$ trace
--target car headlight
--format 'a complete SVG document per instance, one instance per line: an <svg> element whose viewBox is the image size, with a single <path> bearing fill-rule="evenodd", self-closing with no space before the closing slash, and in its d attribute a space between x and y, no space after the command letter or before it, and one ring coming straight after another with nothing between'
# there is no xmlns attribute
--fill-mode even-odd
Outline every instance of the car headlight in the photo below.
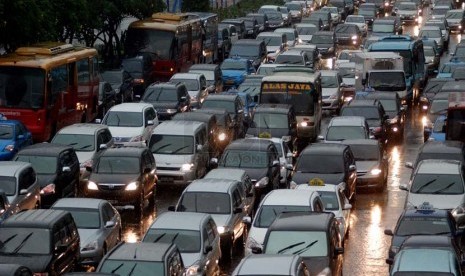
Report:
<svg viewBox="0 0 465 276"><path fill-rule="evenodd" d="M142 141L142 135L139 135L132 137L129 142L138 142Z"/></svg>
<svg viewBox="0 0 465 276"><path fill-rule="evenodd" d="M133 191L137 190L138 186L138 182L132 182L128 184L125 189L127 191Z"/></svg>
<svg viewBox="0 0 465 276"><path fill-rule="evenodd" d="M228 136L224 133L220 133L218 136L218 139L221 141L225 141L227 137Z"/></svg>
<svg viewBox="0 0 465 276"><path fill-rule="evenodd" d="M168 114L172 114L177 112L177 110L175 109L166 109L166 111Z"/></svg>
<svg viewBox="0 0 465 276"><path fill-rule="evenodd" d="M185 163L187 164L183 164L181 168L181 171L189 171L193 168L194 164L190 163Z"/></svg>
<svg viewBox="0 0 465 276"><path fill-rule="evenodd" d="M88 181L87 188L89 190L98 190L98 187L96 183L92 181Z"/></svg>
<svg viewBox="0 0 465 276"><path fill-rule="evenodd" d="M221 234L228 232L229 232L229 227L227 226L218 226L217 229L218 233Z"/></svg>
<svg viewBox="0 0 465 276"><path fill-rule="evenodd" d="M356 35L354 35L350 38L353 40L357 40L358 38L358 36Z"/></svg>
<svg viewBox="0 0 465 276"><path fill-rule="evenodd" d="M96 250L98 247L98 242L99 241L96 240L92 241L85 245L81 250L82 251L87 251Z"/></svg>
<svg viewBox="0 0 465 276"><path fill-rule="evenodd" d="M15 146L14 144L11 144L7 145L4 149L4 151L8 151L10 152L14 151L15 147Z"/></svg>
<svg viewBox="0 0 465 276"><path fill-rule="evenodd" d="M196 275L200 274L201 270L200 266L196 264L194 265L192 265L186 269L186 271L185 275L188 276Z"/></svg>
<svg viewBox="0 0 465 276"><path fill-rule="evenodd" d="M379 175L382 171L382 170L378 168L375 168L370 171L371 175Z"/></svg>
<svg viewBox="0 0 465 276"><path fill-rule="evenodd" d="M309 126L307 125L309 124L305 121L303 121L299 124L303 127Z"/></svg>
<svg viewBox="0 0 465 276"><path fill-rule="evenodd" d="M269 179L268 177L264 177L262 178L258 181L255 183L255 187L260 188L264 187L268 185Z"/></svg>
<svg viewBox="0 0 465 276"><path fill-rule="evenodd" d="M40 194L43 195L54 194L55 192L55 185L54 183L50 183L40 190Z"/></svg>

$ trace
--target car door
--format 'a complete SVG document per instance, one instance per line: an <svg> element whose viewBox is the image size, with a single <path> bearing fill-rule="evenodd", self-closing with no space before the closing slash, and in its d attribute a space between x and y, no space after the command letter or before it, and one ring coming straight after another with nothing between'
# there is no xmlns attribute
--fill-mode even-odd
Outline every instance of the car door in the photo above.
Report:
<svg viewBox="0 0 465 276"><path fill-rule="evenodd" d="M104 228L104 239L107 246L107 250L112 250L110 249L117 245L120 239L121 226L120 222L118 218L117 212L108 202L104 202L102 206L102 217ZM110 227L105 226L108 221L113 221L114 225Z"/></svg>
<svg viewBox="0 0 465 276"><path fill-rule="evenodd" d="M279 159L279 155L276 147L275 147L273 143L269 148L268 150L269 162L269 169L271 173L271 178L273 186L273 190L279 187L280 179L280 172ZM278 165L273 165L276 161Z"/></svg>
<svg viewBox="0 0 465 276"><path fill-rule="evenodd" d="M200 93L198 99L200 106L208 95L207 84L206 79L204 75L201 75L199 80L200 82Z"/></svg>
<svg viewBox="0 0 465 276"><path fill-rule="evenodd" d="M36 198L39 194L39 185L37 181L36 173L32 167L29 167L20 172L18 180L18 188L17 192L18 194L16 198L10 203L13 205L17 205L19 210L35 209L37 200ZM25 190L25 193L21 193L22 190Z"/></svg>
<svg viewBox="0 0 465 276"><path fill-rule="evenodd" d="M346 171L345 173L347 174L346 179L346 183L349 188L351 193L355 193L356 187L357 172L355 168L355 170L350 170L351 166L355 166L355 159L350 149L346 149L344 152L344 160Z"/></svg>
<svg viewBox="0 0 465 276"><path fill-rule="evenodd" d="M59 183L54 183L58 186L56 190L59 193L61 193L60 197L74 197L78 179L79 177L79 173L76 180L76 174L72 173L77 171L76 170L75 164L73 164L72 152L69 150L64 150L66 151L61 152L58 158L57 179Z"/></svg>
<svg viewBox="0 0 465 276"><path fill-rule="evenodd" d="M337 192L337 197L339 201L340 208L342 212L345 224L344 227L346 228L343 230L346 230L349 224L350 220L350 214L351 210L349 209L345 209L344 207L345 205L350 203L343 191L344 190L338 189L337 188L336 194Z"/></svg>

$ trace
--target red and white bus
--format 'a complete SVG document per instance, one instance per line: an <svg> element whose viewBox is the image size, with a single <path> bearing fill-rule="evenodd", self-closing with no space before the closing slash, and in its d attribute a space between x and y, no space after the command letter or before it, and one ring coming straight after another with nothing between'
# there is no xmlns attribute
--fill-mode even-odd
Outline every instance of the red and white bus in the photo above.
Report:
<svg viewBox="0 0 465 276"><path fill-rule="evenodd" d="M154 79L161 81L167 81L174 74L178 72L186 72L191 65L195 63L199 63L202 59L202 26L200 18L181 13L154 13L151 18L134 22L129 25L124 45L125 54L130 57L148 53L152 58L154 66Z"/></svg>
<svg viewBox="0 0 465 276"><path fill-rule="evenodd" d="M97 53L95 49L75 46L68 44L52 42L39 44L28 47L20 47L13 53L0 57L0 112L10 119L21 120L32 133L34 142L48 141L62 127L76 123L91 121L96 117L97 113L99 79Z"/></svg>

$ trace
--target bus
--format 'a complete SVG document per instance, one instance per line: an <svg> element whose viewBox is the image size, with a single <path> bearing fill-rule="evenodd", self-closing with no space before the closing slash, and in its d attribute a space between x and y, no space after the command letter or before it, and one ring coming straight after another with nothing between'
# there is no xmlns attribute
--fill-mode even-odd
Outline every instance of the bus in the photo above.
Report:
<svg viewBox="0 0 465 276"><path fill-rule="evenodd" d="M32 133L34 142L41 142L50 140L57 131L62 127L76 123L92 121L97 116L98 94L99 85L98 54L94 48L79 47L63 43L51 42L33 45L29 47L20 47L13 53L0 57L0 112L9 118L22 121Z"/></svg>
<svg viewBox="0 0 465 276"><path fill-rule="evenodd" d="M311 74L294 72L293 76L287 75L276 75L266 76L262 79L259 100L259 104L291 104L295 108L297 123L297 139L303 145L309 142L316 140L321 124L321 74L317 72Z"/></svg>
<svg viewBox="0 0 465 276"><path fill-rule="evenodd" d="M144 54L148 54L152 57L154 70L153 71L155 80L160 81L168 81L174 73L183 72L187 72L190 66L195 63L199 63L202 59L202 27L201 18L184 13L154 13L151 18L133 22L129 25L124 43L125 56L132 57Z"/></svg>
<svg viewBox="0 0 465 276"><path fill-rule="evenodd" d="M214 63L218 58L218 16L216 13L200 12L191 12L188 14L193 16L192 17L196 18L196 17L200 18L202 26L202 43L203 47L202 56L202 63Z"/></svg>
<svg viewBox="0 0 465 276"><path fill-rule="evenodd" d="M407 87L407 95L406 100L408 104L410 101L417 102L420 96L420 90L426 77L425 66L425 58L423 48L423 41L404 35L391 35L379 39L379 41L375 42L368 47L368 52L395 52L403 57L404 69Z"/></svg>
<svg viewBox="0 0 465 276"><path fill-rule="evenodd" d="M445 124L446 140L457 140L465 142L465 92L450 92L448 99L448 105L446 122Z"/></svg>

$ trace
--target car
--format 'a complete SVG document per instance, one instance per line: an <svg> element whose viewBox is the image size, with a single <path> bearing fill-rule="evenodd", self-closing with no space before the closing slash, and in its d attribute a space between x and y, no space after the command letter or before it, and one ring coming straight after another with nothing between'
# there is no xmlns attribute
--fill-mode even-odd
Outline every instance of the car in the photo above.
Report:
<svg viewBox="0 0 465 276"><path fill-rule="evenodd" d="M316 178L320 179L326 183L345 183L346 187L344 191L348 199L354 202L356 194L357 175L356 162L350 146L342 144L328 143L315 143L307 146L301 153L297 160L292 177L292 181L299 183L306 183L310 180Z"/></svg>
<svg viewBox="0 0 465 276"><path fill-rule="evenodd" d="M122 60L121 65L125 72L129 73L129 74L132 79L133 83L132 87L133 93L133 99L140 99L143 95L148 85L152 84L155 80L155 75L153 69L154 68L153 64L155 57L154 58L149 54L141 54L134 57L126 58Z"/></svg>
<svg viewBox="0 0 465 276"><path fill-rule="evenodd" d="M241 17L237 19L240 19L244 20L245 25L246 29L245 37L243 38L252 38L252 39L256 38L256 37L259 32L259 27L258 22L255 18L247 17Z"/></svg>
<svg viewBox="0 0 465 276"><path fill-rule="evenodd" d="M303 261L302 257L298 255L291 255L267 254L265 255L249 255L243 258L232 273L232 276L259 275L293 276L310 275L309 269Z"/></svg>
<svg viewBox="0 0 465 276"><path fill-rule="evenodd" d="M155 83L148 86L141 100L141 102L152 104L157 112L158 120L163 121L171 119L175 114L186 112L192 110L191 103L191 98L188 92L186 85L183 83Z"/></svg>
<svg viewBox="0 0 465 276"><path fill-rule="evenodd" d="M441 54L446 51L445 44L441 29L439 27L435 26L423 26L420 30L418 36L422 38L434 39L437 42L439 50L439 55L443 55Z"/></svg>
<svg viewBox="0 0 465 276"><path fill-rule="evenodd" d="M339 233L343 244L349 234L350 224L350 217L352 206L347 198L344 193L345 186L342 184L337 184L323 183L323 181L309 181L308 183L292 185L298 190L307 190L314 191L318 192L323 203L325 212L330 212L334 213L338 222L339 229Z"/></svg>
<svg viewBox="0 0 465 276"><path fill-rule="evenodd" d="M254 110L257 105L254 101L251 95L245 92L241 92L241 91L234 88L232 88L227 91L219 93L222 95L238 95L241 99L243 103L243 109L244 107L243 113L245 117L245 119L244 124L249 125L252 116L254 112Z"/></svg>
<svg viewBox="0 0 465 276"><path fill-rule="evenodd" d="M438 235L425 235L408 237L403 243L394 259L389 258L385 261L391 266L390 275L398 275L404 273L422 274L426 273L434 275L453 275L457 276L462 275L461 266L462 260L461 253L450 237Z"/></svg>
<svg viewBox="0 0 465 276"><path fill-rule="evenodd" d="M315 19L313 18L318 18L322 20L323 24L323 26L321 29L324 31L329 31L333 30L333 27L331 14L329 11L325 11L315 10L317 11L313 11L308 18L303 22L307 23L311 23L308 21L313 21L313 23Z"/></svg>
<svg viewBox="0 0 465 276"><path fill-rule="evenodd" d="M244 204L245 196L240 191L243 185L239 181L223 179L199 179L193 181L190 185L185 188L175 206L170 206L168 210L179 212L187 212L206 213L212 216L217 226L217 230L220 236L221 254L222 261L226 262L230 261L234 251L238 252L238 249L242 247L247 235L247 228L242 222L242 218L247 215Z"/></svg>
<svg viewBox="0 0 465 276"><path fill-rule="evenodd" d="M203 102L208 95L206 79L204 75L200 73L176 73L170 78L169 82L175 84L180 83L184 83L188 91L190 98L190 105L192 109L197 109L201 107Z"/></svg>
<svg viewBox="0 0 465 276"><path fill-rule="evenodd" d="M100 81L102 82L99 82L98 94L97 113L97 117L98 119L102 119L105 115L108 109L115 105L117 101L115 89L111 86L111 84L105 81Z"/></svg>
<svg viewBox="0 0 465 276"><path fill-rule="evenodd" d="M355 140L344 140L343 143L350 146L351 149L355 158L357 170L357 189L362 188L373 188L377 191L382 192L387 187L388 173L389 167L387 154L377 140L367 139L359 139Z"/></svg>
<svg viewBox="0 0 465 276"><path fill-rule="evenodd" d="M362 43L362 34L358 26L353 24L340 24L338 25L337 25L334 31L336 36L336 41L337 45L346 45L358 49L359 47Z"/></svg>
<svg viewBox="0 0 465 276"><path fill-rule="evenodd" d="M435 39L431 38L423 37L421 38L424 47L430 47L434 48L434 50L438 53L440 53L440 51L438 43ZM434 71L433 71L433 73L438 73ZM455 57L454 60L457 60ZM426 56L425 57L426 59ZM425 61L426 63L426 60Z"/></svg>
<svg viewBox="0 0 465 276"><path fill-rule="evenodd" d="M287 37L285 33L265 32L259 33L256 39L261 40L265 42L267 54L267 59L266 57L267 62L274 62L276 58L276 56L282 52L287 49ZM260 66L264 65L262 63Z"/></svg>
<svg viewBox="0 0 465 276"><path fill-rule="evenodd" d="M99 272L116 273L119 275L147 275L151 274L163 276L182 275L185 271L184 263L178 248L174 243L124 243L124 241L107 253L100 263L96 271Z"/></svg>
<svg viewBox="0 0 465 276"><path fill-rule="evenodd" d="M334 32L330 31L319 31L314 34L313 35L310 44L315 44L318 48L322 56L326 58L331 57L333 57L337 52L337 40Z"/></svg>
<svg viewBox="0 0 465 276"><path fill-rule="evenodd" d="M444 49L447 51L449 47L450 33L450 31L448 23L446 19L445 18L443 19L428 19L425 23L424 21L424 26L436 26L440 28L444 41Z"/></svg>
<svg viewBox="0 0 465 276"><path fill-rule="evenodd" d="M221 62L226 58L228 57L231 46L231 43L230 28L236 30L234 25L220 25L219 23L218 28L218 46L217 44L218 52L218 61ZM235 33L235 37L237 40L237 33Z"/></svg>
<svg viewBox="0 0 465 276"><path fill-rule="evenodd" d="M90 265L91 266L97 266L105 254L120 242L122 238L122 227L120 214L108 201L94 198L63 198L56 201L51 208L53 210L62 210L71 213L77 228L80 239L80 257L79 264L82 266Z"/></svg>
<svg viewBox="0 0 465 276"><path fill-rule="evenodd" d="M292 23L298 23L302 20L303 14L303 9L301 4L297 2L293 1L291 1L284 4L289 10L291 14L291 19Z"/></svg>
<svg viewBox="0 0 465 276"><path fill-rule="evenodd" d="M2 184L1 188L7 197L9 204L14 205L18 212L30 209L40 208L41 204L40 188L36 173L31 163L18 161L0 161L0 180Z"/></svg>
<svg viewBox="0 0 465 276"><path fill-rule="evenodd" d="M267 57L267 49L266 45L264 41L259 39L242 39L237 41L232 44L232 47L230 52L230 56L237 59L244 59L249 60L254 70L256 70L262 62L265 62ZM225 71L222 75L224 76Z"/></svg>
<svg viewBox="0 0 465 276"><path fill-rule="evenodd" d="M362 37L366 37L368 32L368 28L367 24L363 15L349 15L346 17L345 24L352 24L357 25L362 33Z"/></svg>
<svg viewBox="0 0 465 276"><path fill-rule="evenodd" d="M74 149L70 146L47 143L39 143L24 148L15 155L13 161L27 162L31 164L36 174L38 184L40 188L40 197L41 207L47 208L54 204L56 200L61 198L74 197L78 194L78 190L80 182L80 171L78 158Z"/></svg>
<svg viewBox="0 0 465 276"><path fill-rule="evenodd" d="M40 274L59 275L77 268L80 256L79 246L80 240L79 234L73 218L69 212L60 210L42 209L28 210L16 214L3 221L0 231L0 239L2 243L0 250L0 264L17 264L25 266L31 269L35 275Z"/></svg>
<svg viewBox="0 0 465 276"><path fill-rule="evenodd" d="M426 111L426 114L422 117L423 129L423 135L424 141L428 140L432 131L433 126L437 118L442 115L446 115L449 104L449 93L438 93L431 98L429 102L429 107Z"/></svg>
<svg viewBox="0 0 465 276"><path fill-rule="evenodd" d="M301 22L301 23L308 24L312 24L316 26L320 30L326 30L326 27L322 20L318 14L313 15L315 16L304 17Z"/></svg>
<svg viewBox="0 0 465 276"><path fill-rule="evenodd" d="M110 70L102 72L101 75L102 79L110 84L116 93L116 97L117 101L116 103L129 102L133 101L134 97L133 89L134 85L134 78L130 74L130 73L123 69L119 69L117 70Z"/></svg>
<svg viewBox="0 0 465 276"><path fill-rule="evenodd" d="M355 98L355 91L359 84L360 73L357 64L354 62L340 62L337 67L337 71L342 79L340 86L343 100L343 104L349 102Z"/></svg>
<svg viewBox="0 0 465 276"><path fill-rule="evenodd" d="M146 147L122 147L108 149L95 159L92 167L85 167L90 173L87 184L83 189L82 193L84 197L88 197L104 199L114 205L132 205L136 211L141 214L145 206L145 200L149 200L150 204L154 205L158 178L156 172L155 160L150 150Z"/></svg>
<svg viewBox="0 0 465 276"><path fill-rule="evenodd" d="M267 30L268 28L268 18L266 14L254 13L250 13L246 14L246 17L253 18L256 20L257 20L258 29L258 33L261 33Z"/></svg>
<svg viewBox="0 0 465 276"><path fill-rule="evenodd" d="M339 13L338 7L332 5L330 6L326 6L321 8L320 11L325 11L329 12L331 16L332 26L335 26L342 22L341 13Z"/></svg>
<svg viewBox="0 0 465 276"><path fill-rule="evenodd" d="M334 70L321 70L321 79L322 101L322 110L329 111L334 113L338 115L344 103L343 99L342 90L341 84L343 83L342 78L338 71Z"/></svg>
<svg viewBox="0 0 465 276"><path fill-rule="evenodd" d="M440 60L440 55L437 51L435 47L428 46L424 46L425 64L427 67L427 73L429 76L434 75L434 71L438 71Z"/></svg>
<svg viewBox="0 0 465 276"><path fill-rule="evenodd" d="M443 142L441 141L428 141L423 144L418 150L418 154L414 163L410 162L406 162L405 165L407 168L414 169L418 165L420 161L428 159L444 159L457 160L465 164L465 144L459 141L452 141L448 140Z"/></svg>
<svg viewBox="0 0 465 276"><path fill-rule="evenodd" d="M365 118L361 116L341 116L337 117L333 117L328 124L326 131L324 135L319 135L317 140L328 142L339 142L348 139L369 139L373 137L370 133L368 124Z"/></svg>
<svg viewBox="0 0 465 276"><path fill-rule="evenodd" d="M437 73L436 78L450 78L451 80L453 72L458 68L462 68L465 66L465 62L460 61L460 59L452 56L451 61L441 64Z"/></svg>
<svg viewBox="0 0 465 276"><path fill-rule="evenodd" d="M450 32L463 33L465 28L465 14L463 9L448 9L445 14L445 18L448 24Z"/></svg>
<svg viewBox="0 0 465 276"><path fill-rule="evenodd" d="M295 45L292 49L302 51L306 53L309 60L307 61L310 63L305 66L314 70L318 70L321 69L322 65L321 55L318 48L314 45L308 44L297 44L299 45Z"/></svg>
<svg viewBox="0 0 465 276"><path fill-rule="evenodd" d="M393 16L399 16L402 23L403 24L414 24L418 23L419 14L418 13L418 7L416 3L412 2L399 2L401 3L396 3L396 7L395 5L394 10ZM438 7L434 9L433 10L433 19L437 19L440 18L440 15L434 13L437 12L442 13L440 8Z"/></svg>
<svg viewBox="0 0 465 276"><path fill-rule="evenodd" d="M377 17L377 11L371 7L364 7L362 6L367 4L361 4L358 10L358 15L360 15L364 17L365 22L367 25L368 30L371 30L374 21Z"/></svg>
<svg viewBox="0 0 465 276"><path fill-rule="evenodd" d="M435 94L437 94L446 83L450 81L450 79L444 78L428 78L427 82L423 90L423 95L429 100L433 98Z"/></svg>
<svg viewBox="0 0 465 276"><path fill-rule="evenodd" d="M289 143L293 144L297 138L297 123L295 111L292 105L280 104L261 104L256 108L250 125L247 131L247 137L256 137L269 138L267 136L277 138L281 138L284 136L288 136Z"/></svg>
<svg viewBox="0 0 465 276"><path fill-rule="evenodd" d="M279 9L282 15L284 23L284 26L290 26L292 22L290 11L287 6L280 6Z"/></svg>
<svg viewBox="0 0 465 276"><path fill-rule="evenodd" d="M240 85L244 80L246 75L254 74L256 70L251 61L247 59L233 57L235 58L230 58L226 59L222 62L220 67L223 73L222 80L223 78L223 90L231 87L236 87Z"/></svg>
<svg viewBox="0 0 465 276"><path fill-rule="evenodd" d="M104 149L112 147L114 144L114 140L108 126L100 124L84 123L78 123L62 128L55 134L50 143L55 144L59 144L71 146L76 154L79 162L81 177L85 177L85 166L92 166L93 159Z"/></svg>
<svg viewBox="0 0 465 276"><path fill-rule="evenodd" d="M277 55L274 64L284 65L301 66L310 66L311 64L310 60L311 60L308 56L306 52L298 49L291 49Z"/></svg>
<svg viewBox="0 0 465 276"><path fill-rule="evenodd" d="M446 139L445 126L447 118L445 115L439 115L436 120L433 124L429 134L427 135L429 136L428 140L445 141Z"/></svg>
<svg viewBox="0 0 465 276"><path fill-rule="evenodd" d="M363 51L359 49L355 50L349 49L342 49L338 54L335 61L334 67L337 69L341 63L349 62L353 62L358 63L362 62L362 60L359 56L359 54L363 53Z"/></svg>
<svg viewBox="0 0 465 276"><path fill-rule="evenodd" d="M251 178L254 186L255 196L259 198L274 189L278 189L280 182L280 168L279 155L276 147L273 142L268 140L248 139L238 139L229 144L225 149L219 161L217 161L218 167L233 168L240 168L245 170ZM214 165L216 160L212 160Z"/></svg>
<svg viewBox="0 0 465 276"><path fill-rule="evenodd" d="M269 30L273 30L277 28L285 26L284 25L284 21L281 13L277 11L269 10L262 12L267 15L268 19L268 26ZM258 12L260 13L260 9Z"/></svg>
<svg viewBox="0 0 465 276"><path fill-rule="evenodd" d="M251 226L250 227L245 245L244 254L246 256L252 254L252 249L257 247L262 248L266 233L269 227L280 213L298 211L306 211L321 212L325 211L325 206L321 198L319 193L311 191L299 191L291 189L281 189L277 190L274 190L264 196L259 205L255 217L244 217L244 223Z"/></svg>
<svg viewBox="0 0 465 276"><path fill-rule="evenodd" d="M10 204L8 199L4 191L2 190L0 190L0 226L2 222L2 221L20 211L16 208L16 206Z"/></svg>
<svg viewBox="0 0 465 276"><path fill-rule="evenodd" d="M464 247L460 244L463 243L463 232L459 230L459 226L449 210L442 210L434 208L434 206L427 202L424 202L415 209L409 209L402 211L393 230L391 229L385 229L384 232L386 235L391 236L391 243L388 254L389 259L394 257L402 244L408 237L416 235L441 235L450 237L456 241L458 247Z"/></svg>
<svg viewBox="0 0 465 276"><path fill-rule="evenodd" d="M101 122L101 124L108 126L108 127L116 145L126 145L132 142L147 142L154 127L159 124L157 113L152 104L146 103L123 103L114 106L109 110ZM95 122L100 123L100 119Z"/></svg>
<svg viewBox="0 0 465 276"><path fill-rule="evenodd" d="M299 35L296 29L294 28L278 28L273 31L276 33L282 33L286 34L287 42L287 47L291 47L297 44L298 44L299 39Z"/></svg>
<svg viewBox="0 0 465 276"><path fill-rule="evenodd" d="M150 226L142 239L142 243L153 243L157 244L162 243L174 243L178 248L186 268L185 275L215 275L219 273L220 269L218 263L221 256L220 239L216 224L211 215L203 213L187 212L166 212L159 215Z"/></svg>
<svg viewBox="0 0 465 276"><path fill-rule="evenodd" d="M222 76L222 72L219 64L193 64L189 69L189 73L200 73L204 75L206 79L207 89L207 90L209 94L214 93L218 93L222 91L223 91Z"/></svg>
<svg viewBox="0 0 465 276"><path fill-rule="evenodd" d="M401 183L398 188L408 193L405 202L405 208L414 208L419 206L425 201L440 209L453 209L460 205L464 204L465 187L464 178L464 169L462 163L456 160L438 159L428 159L420 161L416 166L408 184Z"/></svg>
<svg viewBox="0 0 465 276"><path fill-rule="evenodd" d="M244 92L250 95L257 106L258 102L258 97L261 87L261 80L263 79L264 75L256 74L258 75L247 75L245 78L244 82L239 85L237 89L239 91Z"/></svg>
<svg viewBox="0 0 465 276"><path fill-rule="evenodd" d="M333 213L329 212L315 213L317 212L290 212L279 214L269 228L265 237L263 250L261 247L252 249L256 253L292 255L300 255L312 274L317 275L323 271L331 271L331 275L341 275L342 271L343 254L344 250L341 239L339 235L338 223Z"/></svg>
<svg viewBox="0 0 465 276"><path fill-rule="evenodd" d="M34 274L27 266L23 266L18 264L0 264L0 274L5 275L24 276L34 276Z"/></svg>
<svg viewBox="0 0 465 276"><path fill-rule="evenodd" d="M235 139L235 131L234 127L235 125L232 120L231 116L227 110L223 108L204 108L197 110L193 113L204 113L208 115L212 115L216 118L216 122L218 126L217 132L213 134L213 139L216 141L213 148L217 150L219 156L222 154L225 148L229 143Z"/></svg>
<svg viewBox="0 0 465 276"><path fill-rule="evenodd" d="M385 36L402 34L402 26L399 21L397 17L392 17L388 18L384 17L385 18L376 18L373 23L372 28L372 34L370 35L382 37Z"/></svg>
<svg viewBox="0 0 465 276"><path fill-rule="evenodd" d="M204 102L202 108L206 108L210 109L213 108L217 108L226 109L230 115L232 120L234 132L234 139L243 138L247 132L246 117L244 113L244 104L239 95L209 95Z"/></svg>
<svg viewBox="0 0 465 276"><path fill-rule="evenodd" d="M18 151L24 147L31 145L33 142L31 133L26 127L23 123L17 120L8 120L0 115L0 161L7 161L11 160Z"/></svg>

